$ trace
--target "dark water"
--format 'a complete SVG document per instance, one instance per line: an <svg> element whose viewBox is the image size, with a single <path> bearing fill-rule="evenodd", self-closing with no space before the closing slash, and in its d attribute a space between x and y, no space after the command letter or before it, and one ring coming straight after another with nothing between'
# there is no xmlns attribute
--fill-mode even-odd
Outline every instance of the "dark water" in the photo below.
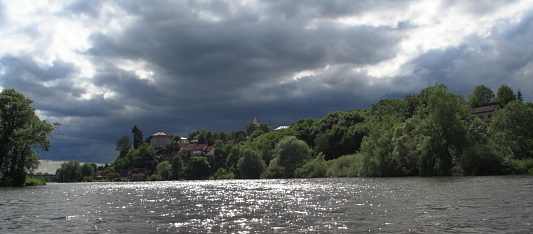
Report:
<svg viewBox="0 0 533 234"><path fill-rule="evenodd" d="M292 233L296 232L345 233L371 232L378 233L423 233L427 232L480 233L533 233L533 176L504 176L500 177L391 178L307 179L273 180L242 180L163 182L54 184L41 187L13 188L0 188L0 233L94 233L109 232L132 233L174 232L227 232L231 233L264 232Z"/></svg>

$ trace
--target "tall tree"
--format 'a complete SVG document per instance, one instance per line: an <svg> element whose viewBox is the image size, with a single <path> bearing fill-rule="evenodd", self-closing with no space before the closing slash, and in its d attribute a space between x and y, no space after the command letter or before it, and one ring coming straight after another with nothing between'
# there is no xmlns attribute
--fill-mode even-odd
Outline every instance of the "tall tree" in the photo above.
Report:
<svg viewBox="0 0 533 234"><path fill-rule="evenodd" d="M510 87L506 85L501 85L503 86L500 86L497 92L496 97L494 101L502 107L504 107L510 102L516 99L516 97L513 91Z"/></svg>
<svg viewBox="0 0 533 234"><path fill-rule="evenodd" d="M116 151L119 151L119 158L121 158L127 155L132 146L132 143L130 137L127 135L125 135L123 136L117 140L116 145Z"/></svg>
<svg viewBox="0 0 533 234"><path fill-rule="evenodd" d="M252 179L256 179L260 178L261 173L264 171L266 166L264 161L262 160L260 155L256 152L250 149L246 148L241 152L241 157L238 161L237 167L240 173L243 178Z"/></svg>
<svg viewBox="0 0 533 234"><path fill-rule="evenodd" d="M137 149L143 144L143 133L135 124L132 130L133 136L133 146L136 150Z"/></svg>
<svg viewBox="0 0 533 234"><path fill-rule="evenodd" d="M494 93L491 89L484 85L480 85L478 86L477 86L472 94L468 95L468 102L471 108L475 108L489 105L493 103L494 101Z"/></svg>
<svg viewBox="0 0 533 234"><path fill-rule="evenodd" d="M38 165L38 155L35 150L40 149L46 151L50 148L50 142L47 138L59 124L51 124L43 120L41 121L35 114L35 109L29 106L32 102L14 89L4 89L0 94L0 170L4 176L4 183L0 180L0 185L13 186L23 186L26 178L27 172L36 169Z"/></svg>

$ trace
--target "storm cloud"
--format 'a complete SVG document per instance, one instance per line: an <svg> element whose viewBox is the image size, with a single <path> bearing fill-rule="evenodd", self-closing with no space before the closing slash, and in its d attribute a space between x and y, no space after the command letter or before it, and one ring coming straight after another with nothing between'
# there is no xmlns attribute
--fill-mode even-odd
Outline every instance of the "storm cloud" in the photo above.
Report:
<svg viewBox="0 0 533 234"><path fill-rule="evenodd" d="M40 118L63 124L53 137L51 150L40 155L43 160L75 160L100 163L112 162L116 158L115 141L122 135L129 135L134 124L144 131L145 137L158 131L185 136L192 130L226 131L243 129L255 117L273 127L290 124L307 117L322 118L327 112L366 108L383 98L398 97L418 93L420 89L440 83L447 85L450 91L466 95L472 92L475 86L483 84L495 90L504 83L516 91L520 88L526 100L532 100L533 50L533 1L486 1L473 3L469 1L156 1L98 1L0 2L0 88L14 88L33 101Z"/></svg>

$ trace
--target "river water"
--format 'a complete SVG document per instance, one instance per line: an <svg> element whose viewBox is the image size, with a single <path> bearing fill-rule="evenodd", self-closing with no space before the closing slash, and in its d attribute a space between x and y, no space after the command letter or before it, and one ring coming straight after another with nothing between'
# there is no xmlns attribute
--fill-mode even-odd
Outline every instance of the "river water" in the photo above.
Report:
<svg viewBox="0 0 533 234"><path fill-rule="evenodd" d="M174 232L217 233L225 232L232 233L262 232L277 233L311 232L328 233L358 233L363 232L386 233L466 232L475 233L533 233L533 176L496 176L490 177L381 178L361 178L254 180L187 181L112 183L76 183L64 184L50 183L46 186L18 188L0 188L0 233L102 233L109 232L132 233Z"/></svg>

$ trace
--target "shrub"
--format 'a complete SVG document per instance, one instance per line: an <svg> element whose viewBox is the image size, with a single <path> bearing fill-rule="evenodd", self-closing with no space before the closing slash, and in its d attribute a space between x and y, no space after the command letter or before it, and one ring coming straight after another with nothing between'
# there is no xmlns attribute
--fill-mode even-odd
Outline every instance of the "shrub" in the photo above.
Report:
<svg viewBox="0 0 533 234"><path fill-rule="evenodd" d="M46 185L46 182L44 178L26 178L25 185L28 186L41 186Z"/></svg>

